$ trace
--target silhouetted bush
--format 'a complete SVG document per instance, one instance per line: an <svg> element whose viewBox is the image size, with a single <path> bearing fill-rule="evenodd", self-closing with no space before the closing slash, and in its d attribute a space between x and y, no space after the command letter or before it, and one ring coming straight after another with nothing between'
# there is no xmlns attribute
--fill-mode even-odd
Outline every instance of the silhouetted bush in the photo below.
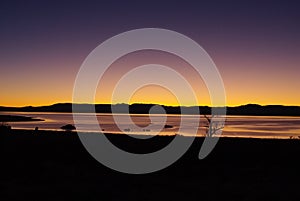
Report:
<svg viewBox="0 0 300 201"><path fill-rule="evenodd" d="M11 126L6 123L1 123L0 126L0 132L7 132L11 130Z"/></svg>
<svg viewBox="0 0 300 201"><path fill-rule="evenodd" d="M61 130L69 131L69 132L77 129L76 128L75 126L71 124L68 124L59 128L63 129Z"/></svg>

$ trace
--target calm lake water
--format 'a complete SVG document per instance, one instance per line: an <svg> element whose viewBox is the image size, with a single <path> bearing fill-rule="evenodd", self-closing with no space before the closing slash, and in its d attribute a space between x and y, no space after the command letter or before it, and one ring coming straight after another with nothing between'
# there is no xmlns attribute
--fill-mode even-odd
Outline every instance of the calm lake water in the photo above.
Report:
<svg viewBox="0 0 300 201"><path fill-rule="evenodd" d="M125 129L127 133L134 134L157 135L173 135L175 134L190 135L194 129L197 133L197 135L203 136L207 129L204 127L207 123L203 116L195 115L152 115L144 114L131 115L130 119L126 118L128 115L120 114L116 114L114 117L110 114L97 113L97 123L92 121L92 115L88 113L84 113L79 115L83 123L79 126L81 131L88 132L99 132L99 123L104 132L115 133L123 133ZM272 116L227 116L225 126L223 130L222 136L240 137L271 138L290 138L290 135L297 139L300 134L300 117ZM4 114L28 116L43 119L46 121L22 122L15 122L9 123L13 128L22 129L34 129L35 127L39 127L39 129L56 130L60 130L60 127L67 124L74 124L72 113L37 112L1 112L0 114ZM165 123L174 127L171 128L164 128ZM116 124L113 118L118 119L119 125ZM131 120L135 123L133 124L129 121ZM183 120L182 126L180 125Z"/></svg>

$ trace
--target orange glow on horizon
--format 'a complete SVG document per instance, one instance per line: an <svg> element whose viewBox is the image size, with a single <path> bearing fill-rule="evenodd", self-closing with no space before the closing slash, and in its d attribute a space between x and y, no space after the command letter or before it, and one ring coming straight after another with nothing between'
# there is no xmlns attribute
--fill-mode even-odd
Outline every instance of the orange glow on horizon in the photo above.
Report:
<svg viewBox="0 0 300 201"><path fill-rule="evenodd" d="M300 84L297 73L286 72L282 69L271 71L252 71L250 66L257 65L254 61L246 63L226 63L222 58L216 61L216 65L224 67L218 69L228 69L231 65L240 66L242 65L250 67L248 72L239 71L237 67L234 71L226 70L220 70L226 92L226 106L236 106L249 104L274 105L300 106L300 93L298 93L298 87ZM46 76L42 69L24 73L16 73L13 78L9 76L1 77L0 84L1 95L0 106L13 106L17 107L28 106L36 106L51 105L57 103L72 103L72 98L73 86L76 76L76 71L69 71L62 67L75 65L73 62L60 64L63 72L56 72L48 73ZM185 77L193 88L199 103L198 105L205 106L211 106L211 100L207 89L202 79L194 73L193 69L184 61L175 57L174 55L150 51L143 53L136 52L123 57L116 61L109 69L106 76L100 81L95 99L95 103L100 104L111 104L111 93L118 79L131 68L153 62L171 67ZM150 87L146 87L139 91L131 97L130 104L135 103L152 103L171 106L177 106L179 105L175 97L168 92L160 89ZM50 69L54 64L39 63L35 66L43 66ZM262 62L261 69L265 65L269 65L276 66L276 62L267 64ZM184 106L193 106L188 100L184 100ZM121 99L118 103L124 103ZM37 77L36 74L43 74ZM289 65L297 65L293 63Z"/></svg>

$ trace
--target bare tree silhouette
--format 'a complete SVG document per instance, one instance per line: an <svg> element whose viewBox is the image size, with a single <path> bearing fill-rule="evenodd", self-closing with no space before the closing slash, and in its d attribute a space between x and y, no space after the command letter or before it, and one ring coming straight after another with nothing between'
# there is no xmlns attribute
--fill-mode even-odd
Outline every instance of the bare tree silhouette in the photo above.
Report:
<svg viewBox="0 0 300 201"><path fill-rule="evenodd" d="M216 115L212 114L214 115L211 115L211 117L209 117L206 115L204 115L204 116L207 121L207 125L205 126L207 130L206 131L206 135L207 137L211 137L216 134L217 134L218 131L223 129L224 128L224 124L222 124L216 120L214 119L216 119Z"/></svg>

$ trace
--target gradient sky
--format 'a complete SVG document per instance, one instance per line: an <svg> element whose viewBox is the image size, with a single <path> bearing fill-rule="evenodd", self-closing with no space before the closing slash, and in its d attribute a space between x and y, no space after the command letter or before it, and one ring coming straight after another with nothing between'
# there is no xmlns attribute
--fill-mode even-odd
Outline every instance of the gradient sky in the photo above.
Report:
<svg viewBox="0 0 300 201"><path fill-rule="evenodd" d="M299 91L300 83L300 3L295 1L138 1L5 1L0 1L0 105L11 106L40 105L47 105L59 102L71 102L73 86L76 75L82 63L88 54L103 41L115 35L132 29L152 27L170 29L186 35L196 41L207 51L214 61L220 72L224 82L227 95L227 105L240 105L250 103L267 104L300 105L300 95ZM117 78L129 68L137 64L144 64L151 61L169 64L181 71L186 73L199 97L201 105L210 105L210 101L201 79L195 78L184 63L169 55L156 52L134 54L115 63L104 84L106 90L102 90L100 85L96 98L96 103L109 103L109 90ZM152 102L170 105L176 105L174 97L163 89L159 89L149 86L137 92L130 102Z"/></svg>

